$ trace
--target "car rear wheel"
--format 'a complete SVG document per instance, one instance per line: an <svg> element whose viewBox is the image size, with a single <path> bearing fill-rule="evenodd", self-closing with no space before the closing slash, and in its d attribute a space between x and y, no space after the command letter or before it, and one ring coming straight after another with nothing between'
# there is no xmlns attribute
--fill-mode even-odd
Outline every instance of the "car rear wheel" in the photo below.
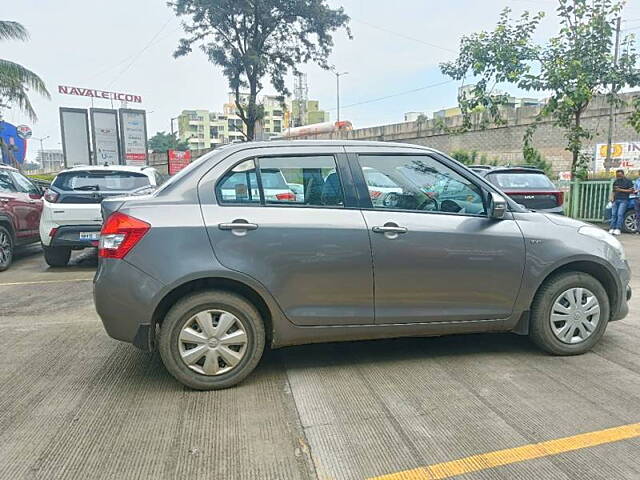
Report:
<svg viewBox="0 0 640 480"><path fill-rule="evenodd" d="M170 309L161 326L159 340L159 350L163 363L171 375L184 385L197 390L210 390L228 388L240 382L252 372L260 361L265 346L265 333L263 321L257 309L249 302L242 297L228 292L209 291L190 294L179 301Z"/></svg>
<svg viewBox="0 0 640 480"><path fill-rule="evenodd" d="M636 214L634 210L630 210L625 213L623 224L623 231L626 233L634 233L637 231Z"/></svg>
<svg viewBox="0 0 640 480"><path fill-rule="evenodd" d="M45 260L48 265L52 267L63 267L67 265L70 258L71 252L71 248L61 247L47 247L43 247Z"/></svg>
<svg viewBox="0 0 640 480"><path fill-rule="evenodd" d="M597 343L605 332L609 319L610 306L607 294L602 285L592 276L579 272L568 272L551 278L545 282L536 295L531 310L530 337L539 347L554 355L573 355L585 353Z"/></svg>
<svg viewBox="0 0 640 480"><path fill-rule="evenodd" d="M13 259L14 247L13 238L11 234L7 228L0 226L0 272L8 269L11 264Z"/></svg>

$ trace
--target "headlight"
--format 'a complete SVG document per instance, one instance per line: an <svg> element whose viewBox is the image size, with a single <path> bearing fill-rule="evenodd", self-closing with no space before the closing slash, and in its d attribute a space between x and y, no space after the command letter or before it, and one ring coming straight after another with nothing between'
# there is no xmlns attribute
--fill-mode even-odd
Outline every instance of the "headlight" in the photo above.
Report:
<svg viewBox="0 0 640 480"><path fill-rule="evenodd" d="M605 242L615 250L617 251L623 261L626 259L625 251L620 241L612 235L599 228L595 227L587 226L583 226L577 231L581 234L592 237Z"/></svg>

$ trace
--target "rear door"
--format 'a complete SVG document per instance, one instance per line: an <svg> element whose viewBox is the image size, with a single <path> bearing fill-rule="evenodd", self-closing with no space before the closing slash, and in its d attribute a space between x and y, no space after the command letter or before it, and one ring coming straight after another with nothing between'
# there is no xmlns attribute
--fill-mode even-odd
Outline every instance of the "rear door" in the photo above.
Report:
<svg viewBox="0 0 640 480"><path fill-rule="evenodd" d="M373 323L373 271L368 233L361 213L355 204L355 196L343 149L339 147L289 147L258 149L250 159L244 151L213 170L199 185L202 211L216 257L225 267L250 275L267 288L276 299L290 321L305 326ZM275 171L288 182L302 185L304 193L279 199L265 193L270 185L263 182L264 175L273 176Z"/></svg>
<svg viewBox="0 0 640 480"><path fill-rule="evenodd" d="M39 233L39 223L43 208L42 193L40 189L28 179L18 172L11 171L10 173L18 192L18 221L21 225L20 229L24 234L25 237L38 237Z"/></svg>

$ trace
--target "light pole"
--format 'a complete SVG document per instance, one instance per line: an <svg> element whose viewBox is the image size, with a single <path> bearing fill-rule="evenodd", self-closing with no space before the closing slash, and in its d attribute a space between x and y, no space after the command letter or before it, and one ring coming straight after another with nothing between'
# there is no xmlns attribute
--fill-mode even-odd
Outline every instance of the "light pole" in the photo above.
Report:
<svg viewBox="0 0 640 480"><path fill-rule="evenodd" d="M340 76L346 75L349 73L347 72L338 72L335 68L331 71L335 74L336 78L336 86L337 108L337 122L341 121L340 120Z"/></svg>
<svg viewBox="0 0 640 480"><path fill-rule="evenodd" d="M44 162L44 155L43 142L51 137L49 136L45 136L47 137L43 137L37 138L39 137L32 137L36 140L39 140L40 144L40 154L42 162L42 168L44 168L45 167Z"/></svg>

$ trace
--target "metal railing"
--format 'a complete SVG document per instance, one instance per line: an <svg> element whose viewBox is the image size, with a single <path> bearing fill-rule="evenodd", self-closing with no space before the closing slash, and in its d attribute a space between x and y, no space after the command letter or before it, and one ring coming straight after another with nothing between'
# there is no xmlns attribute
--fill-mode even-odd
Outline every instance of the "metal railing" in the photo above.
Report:
<svg viewBox="0 0 640 480"><path fill-rule="evenodd" d="M584 181L576 180L571 182L569 190L566 195L565 202L565 214L570 217L585 221L594 222L602 222L604 211L606 205L610 199L612 191L613 179L606 179L604 180L590 180Z"/></svg>

